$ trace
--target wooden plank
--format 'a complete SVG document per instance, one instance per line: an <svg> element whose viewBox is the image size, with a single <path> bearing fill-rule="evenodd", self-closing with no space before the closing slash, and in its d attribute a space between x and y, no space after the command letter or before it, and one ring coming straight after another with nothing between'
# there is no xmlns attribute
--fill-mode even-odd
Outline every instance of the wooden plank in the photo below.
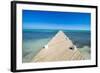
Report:
<svg viewBox="0 0 100 73"><path fill-rule="evenodd" d="M51 61L49 62L54 61L60 61L75 60L83 60L84 58L82 54L81 54L77 48L67 36L61 31L60 31L50 40L52 41L48 42L49 43L45 46L47 47L45 47L34 57L33 57L32 61L35 62L48 62Z"/></svg>

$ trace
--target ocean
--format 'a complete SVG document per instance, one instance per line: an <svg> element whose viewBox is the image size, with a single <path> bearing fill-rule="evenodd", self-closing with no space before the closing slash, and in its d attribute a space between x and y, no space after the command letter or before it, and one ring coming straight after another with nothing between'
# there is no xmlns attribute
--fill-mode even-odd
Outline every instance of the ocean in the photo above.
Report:
<svg viewBox="0 0 100 73"><path fill-rule="evenodd" d="M22 62L31 62L32 58L42 49L42 46L43 48L45 44L46 45L56 34L59 30L55 30L41 29L23 29L23 35L22 40L23 38L22 45ZM90 55L91 51L90 49L91 45L91 32L86 30L62 30L65 34L65 35L69 37L69 39L73 40L72 41L77 47L80 51L81 52L84 54L85 54L86 59L90 59Z"/></svg>

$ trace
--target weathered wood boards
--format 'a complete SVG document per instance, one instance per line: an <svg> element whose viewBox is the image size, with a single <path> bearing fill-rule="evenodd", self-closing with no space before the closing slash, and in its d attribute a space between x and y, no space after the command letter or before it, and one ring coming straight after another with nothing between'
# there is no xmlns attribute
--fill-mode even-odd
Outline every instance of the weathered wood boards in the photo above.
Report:
<svg viewBox="0 0 100 73"><path fill-rule="evenodd" d="M47 45L45 45L43 49L31 60L34 62L44 62L55 61L59 61L74 60L83 60L84 58L82 54L81 54L77 48L67 36L61 31L60 31L50 40L52 41L49 41Z"/></svg>

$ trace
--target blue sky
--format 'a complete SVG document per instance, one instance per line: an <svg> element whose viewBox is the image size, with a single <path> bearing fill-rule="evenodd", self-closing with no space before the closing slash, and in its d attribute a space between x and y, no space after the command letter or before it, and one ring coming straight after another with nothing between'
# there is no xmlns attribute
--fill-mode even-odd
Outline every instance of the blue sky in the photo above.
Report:
<svg viewBox="0 0 100 73"><path fill-rule="evenodd" d="M89 13L83 13L69 12L62 12L48 11L42 11L28 10L23 10L22 17L23 29L59 29L74 30L90 30L91 18L91 14Z"/></svg>

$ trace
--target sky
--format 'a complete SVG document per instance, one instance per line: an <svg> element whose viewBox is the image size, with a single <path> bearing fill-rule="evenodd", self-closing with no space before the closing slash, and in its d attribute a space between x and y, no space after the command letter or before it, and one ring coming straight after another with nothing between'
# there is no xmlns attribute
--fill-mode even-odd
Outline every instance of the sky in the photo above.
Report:
<svg viewBox="0 0 100 73"><path fill-rule="evenodd" d="M91 14L89 13L84 13L80 12L82 13L76 12L63 12L49 11L43 11L29 10L23 10L22 15L22 19L23 29L57 29L72 30L90 30L91 18Z"/></svg>

